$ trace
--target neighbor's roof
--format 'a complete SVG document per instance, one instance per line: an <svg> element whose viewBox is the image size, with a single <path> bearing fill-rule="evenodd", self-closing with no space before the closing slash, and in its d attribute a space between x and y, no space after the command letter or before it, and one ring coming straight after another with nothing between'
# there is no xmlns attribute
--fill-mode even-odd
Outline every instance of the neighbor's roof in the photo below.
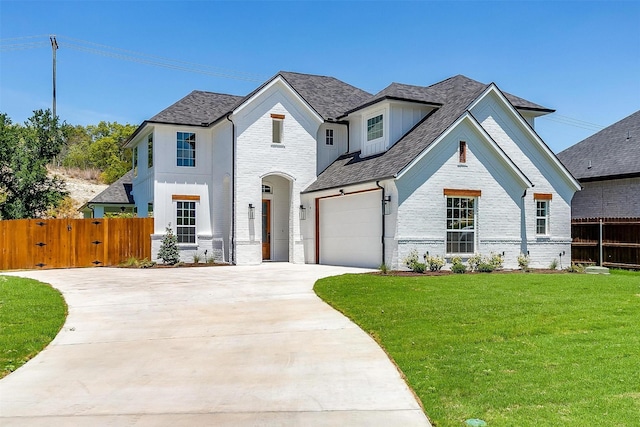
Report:
<svg viewBox="0 0 640 427"><path fill-rule="evenodd" d="M557 155L560 160L578 180L583 181L597 180L604 178L617 178L640 175L640 111L638 111L619 121L563 151Z"/></svg>
<svg viewBox="0 0 640 427"><path fill-rule="evenodd" d="M385 152L377 155L361 158L359 152L344 155L339 158L320 174L317 180L303 191L309 192L332 188L359 183L390 178L396 175L434 141L465 112L471 103L489 86L463 76L458 75L426 88L424 92L437 94L442 106L427 116Z"/></svg>
<svg viewBox="0 0 640 427"><path fill-rule="evenodd" d="M88 202L87 205L96 204L115 204L119 205L134 204L134 199L131 193L133 176L133 170L131 170L124 175L99 194Z"/></svg>

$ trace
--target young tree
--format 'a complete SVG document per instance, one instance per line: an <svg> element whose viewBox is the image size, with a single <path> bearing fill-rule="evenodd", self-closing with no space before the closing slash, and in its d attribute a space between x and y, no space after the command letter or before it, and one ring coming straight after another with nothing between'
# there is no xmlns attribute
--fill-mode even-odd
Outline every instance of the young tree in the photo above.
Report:
<svg viewBox="0 0 640 427"><path fill-rule="evenodd" d="M160 248L157 256L160 259L162 259L164 264L174 265L180 262L180 256L177 242L177 238L169 224L169 226L166 227L165 234L162 239Z"/></svg>
<svg viewBox="0 0 640 427"><path fill-rule="evenodd" d="M0 114L0 218L8 219L31 218L38 218L46 215L48 209L57 206L66 194L64 182L58 178L48 178L46 165L59 153L64 143L63 132L57 117L53 117L50 111L37 110L32 117L25 122L24 126L14 125L6 114Z"/></svg>

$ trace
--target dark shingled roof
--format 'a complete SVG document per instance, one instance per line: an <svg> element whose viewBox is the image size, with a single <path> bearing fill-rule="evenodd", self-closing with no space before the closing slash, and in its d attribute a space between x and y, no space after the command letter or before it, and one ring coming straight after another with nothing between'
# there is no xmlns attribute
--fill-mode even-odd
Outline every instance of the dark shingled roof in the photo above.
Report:
<svg viewBox="0 0 640 427"><path fill-rule="evenodd" d="M210 124L219 119L229 112L240 101L245 97L201 91L194 91L189 94L172 105L154 116L147 122L201 126L203 123Z"/></svg>
<svg viewBox="0 0 640 427"><path fill-rule="evenodd" d="M583 181L595 180L599 178L631 176L640 175L640 111L638 111L561 152L557 156L560 160L578 180Z"/></svg>
<svg viewBox="0 0 640 427"><path fill-rule="evenodd" d="M481 83L473 81L465 76L459 75L427 87L393 83L381 91L367 99L361 104L350 110L346 111L350 113L385 99L390 99L430 104L441 105L445 103L447 94L446 91L447 86L442 84L448 80L470 80L480 85ZM505 96L516 108L523 109L547 112L554 112L552 110L508 93L503 92Z"/></svg>
<svg viewBox="0 0 640 427"><path fill-rule="evenodd" d="M131 193L132 189L133 171L132 169L95 197L86 204L116 204L120 205L129 204L135 204L134 199Z"/></svg>
<svg viewBox="0 0 640 427"><path fill-rule="evenodd" d="M428 88L434 93L438 93L443 106L433 112L419 123L387 151L378 155L362 158L359 152L342 156L321 173L317 180L304 191L308 192L392 177L400 171L414 159L464 113L471 102L475 100L488 86L463 76L455 76Z"/></svg>

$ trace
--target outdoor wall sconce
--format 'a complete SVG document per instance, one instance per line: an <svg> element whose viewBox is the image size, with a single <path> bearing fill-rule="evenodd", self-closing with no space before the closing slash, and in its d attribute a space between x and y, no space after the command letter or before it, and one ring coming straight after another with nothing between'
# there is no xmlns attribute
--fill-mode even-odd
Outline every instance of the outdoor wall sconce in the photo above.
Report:
<svg viewBox="0 0 640 427"><path fill-rule="evenodd" d="M300 220L306 220L306 208L301 204L299 208L299 214Z"/></svg>
<svg viewBox="0 0 640 427"><path fill-rule="evenodd" d="M386 195L384 199L384 215L389 215L391 212L391 197L390 195Z"/></svg>
<svg viewBox="0 0 640 427"><path fill-rule="evenodd" d="M339 189L340 195L344 196L345 192L344 193L344 189L340 189L340 191Z"/></svg>
<svg viewBox="0 0 640 427"><path fill-rule="evenodd" d="M251 220L255 219L255 208L251 202L248 206L248 218Z"/></svg>

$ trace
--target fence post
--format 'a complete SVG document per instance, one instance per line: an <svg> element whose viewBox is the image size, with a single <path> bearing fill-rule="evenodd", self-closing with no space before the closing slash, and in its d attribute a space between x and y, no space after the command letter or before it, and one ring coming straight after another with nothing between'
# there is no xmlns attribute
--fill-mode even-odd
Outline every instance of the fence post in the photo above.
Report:
<svg viewBox="0 0 640 427"><path fill-rule="evenodd" d="M603 267L603 221L601 217L599 220L599 265Z"/></svg>

